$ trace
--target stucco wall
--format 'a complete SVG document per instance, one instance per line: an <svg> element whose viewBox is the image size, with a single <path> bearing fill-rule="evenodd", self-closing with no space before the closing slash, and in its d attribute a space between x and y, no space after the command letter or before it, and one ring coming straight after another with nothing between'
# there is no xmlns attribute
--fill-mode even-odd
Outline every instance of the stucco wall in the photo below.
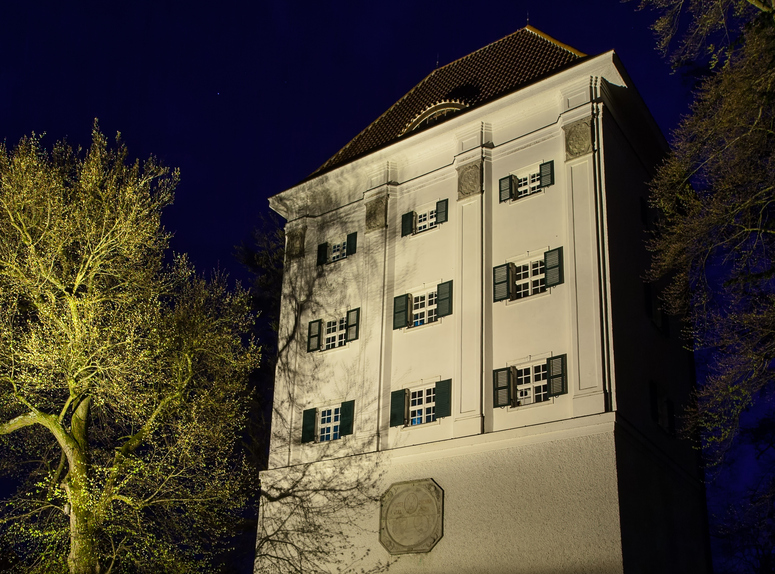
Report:
<svg viewBox="0 0 775 574"><path fill-rule="evenodd" d="M383 493L394 483L431 477L444 491L444 535L430 553L390 556L378 540L379 503L373 503L345 533L353 548L369 551L366 559L353 562L348 571L356 572L379 561L391 563L389 572L394 573L550 574L615 573L622 572L613 415L590 416L586 427L572 429L555 428L553 432L494 433L486 444L478 437L396 450L384 455L370 455L374 473L384 472L378 491ZM316 463L319 472L328 475L329 466L346 468L348 463L343 459ZM268 571L265 564L257 564L257 572Z"/></svg>

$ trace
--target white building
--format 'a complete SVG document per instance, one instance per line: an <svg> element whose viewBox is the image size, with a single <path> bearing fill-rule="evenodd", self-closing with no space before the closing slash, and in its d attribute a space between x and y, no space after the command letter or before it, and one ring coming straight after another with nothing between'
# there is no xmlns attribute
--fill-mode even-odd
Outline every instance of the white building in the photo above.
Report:
<svg viewBox="0 0 775 574"><path fill-rule="evenodd" d="M710 572L704 494L695 454L674 434L674 414L686 401L693 379L693 364L641 278L649 260L643 244L649 217L646 184L667 145L614 52L588 57L529 26L432 73L304 182L271 198L269 205L286 219L287 248L270 468L261 475L265 492L294 476L321 477L328 484L369 468L381 499L335 515L336 527L353 547L352 563L332 541L331 555L303 554L301 533L298 548L281 548L279 531L296 521L294 507L262 499L257 572L272 572L277 560L307 560L307 570L324 569L331 558L350 571L390 562L390 572L479 573L664 573Z"/></svg>

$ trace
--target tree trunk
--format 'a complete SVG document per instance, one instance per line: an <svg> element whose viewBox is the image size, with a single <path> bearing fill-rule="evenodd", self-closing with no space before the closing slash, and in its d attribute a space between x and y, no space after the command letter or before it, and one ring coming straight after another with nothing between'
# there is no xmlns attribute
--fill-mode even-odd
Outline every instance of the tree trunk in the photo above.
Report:
<svg viewBox="0 0 775 574"><path fill-rule="evenodd" d="M87 397L77 407L72 418L71 431L77 445L71 452L70 462L71 466L66 485L66 490L71 505L70 518L70 552L68 558L68 565L71 574L99 574L99 564L95 544L95 519L88 477L88 424L91 399Z"/></svg>
<svg viewBox="0 0 775 574"><path fill-rule="evenodd" d="M94 546L93 517L91 512L86 509L82 503L73 501L70 516L70 532L71 536L70 551L68 558L68 565L71 574L98 574L100 569ZM75 499L82 498L76 495Z"/></svg>

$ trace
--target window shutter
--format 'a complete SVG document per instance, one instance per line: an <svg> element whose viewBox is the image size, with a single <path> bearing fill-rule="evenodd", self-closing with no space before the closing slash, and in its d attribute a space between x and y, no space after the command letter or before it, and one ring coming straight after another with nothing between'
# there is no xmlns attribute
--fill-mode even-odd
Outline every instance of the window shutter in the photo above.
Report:
<svg viewBox="0 0 775 574"><path fill-rule="evenodd" d="M494 302L510 299L512 295L512 279L513 275L512 268L513 264L508 263L493 268L493 284Z"/></svg>
<svg viewBox="0 0 775 574"><path fill-rule="evenodd" d="M315 408L303 410L302 427L301 443L313 442L315 439L315 430L317 414Z"/></svg>
<svg viewBox="0 0 775 574"><path fill-rule="evenodd" d="M544 256L545 270L545 284L547 288L562 284L564 281L563 262L563 247L558 247L558 248L545 252Z"/></svg>
<svg viewBox="0 0 775 574"><path fill-rule="evenodd" d="M566 354L550 357L547 361L548 383L548 396L552 397L567 393L567 377Z"/></svg>
<svg viewBox="0 0 775 574"><path fill-rule="evenodd" d="M321 332L322 320L316 320L309 322L308 330L308 337L307 352L316 351L320 349L321 337Z"/></svg>
<svg viewBox="0 0 775 574"><path fill-rule="evenodd" d="M347 323L346 330L346 341L353 341L358 339L359 335L359 308L351 310L347 311L346 322Z"/></svg>
<svg viewBox="0 0 775 574"><path fill-rule="evenodd" d="M357 232L347 234L346 247L346 256L350 256L356 253L357 243Z"/></svg>
<svg viewBox="0 0 775 574"><path fill-rule="evenodd" d="M435 414L437 419L451 416L451 379L448 379L437 382L435 386Z"/></svg>
<svg viewBox="0 0 775 574"><path fill-rule="evenodd" d="M350 435L353 433L354 410L354 400L342 402L340 413L340 422L339 431L340 437Z"/></svg>
<svg viewBox="0 0 775 574"><path fill-rule="evenodd" d="M511 367L493 370L494 407L500 407L509 406L511 403Z"/></svg>
<svg viewBox="0 0 775 574"><path fill-rule="evenodd" d="M554 164L553 160L551 161L540 164L539 168L540 178L540 187L542 188L547 187L554 184Z"/></svg>
<svg viewBox="0 0 775 574"><path fill-rule="evenodd" d="M446 222L448 219L448 199L437 201L436 206L436 224L440 224Z"/></svg>
<svg viewBox="0 0 775 574"><path fill-rule="evenodd" d="M406 213L402 215L401 229L401 236L411 235L414 231L414 225L415 213L412 211Z"/></svg>
<svg viewBox="0 0 775 574"><path fill-rule="evenodd" d="M499 179L499 202L505 202L513 197L513 178L510 174L509 176Z"/></svg>
<svg viewBox="0 0 775 574"><path fill-rule="evenodd" d="M327 263L328 257L328 242L322 243L318 245L317 258L317 265L323 265Z"/></svg>
<svg viewBox="0 0 775 574"><path fill-rule="evenodd" d="M406 398L407 394L405 389L391 392L390 427L401 426L406 425Z"/></svg>
<svg viewBox="0 0 775 574"><path fill-rule="evenodd" d="M442 283L437 286L437 317L441 317L451 315L453 310L453 300L452 302L453 289L452 280Z"/></svg>
<svg viewBox="0 0 775 574"><path fill-rule="evenodd" d="M411 294L404 294L394 298L393 330L408 327L411 315L410 311L411 307Z"/></svg>

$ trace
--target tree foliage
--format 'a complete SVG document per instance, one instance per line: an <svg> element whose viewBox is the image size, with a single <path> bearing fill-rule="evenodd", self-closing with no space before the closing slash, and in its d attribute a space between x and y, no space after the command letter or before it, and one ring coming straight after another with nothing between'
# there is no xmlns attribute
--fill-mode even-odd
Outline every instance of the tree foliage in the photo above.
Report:
<svg viewBox="0 0 775 574"><path fill-rule="evenodd" d="M662 54L668 57L676 68L694 61L708 58L711 64L725 60L730 46L738 37L750 21L764 13L771 21L775 13L775 0L642 0L639 7L656 9L660 14L652 27L656 35L658 47Z"/></svg>
<svg viewBox="0 0 775 574"><path fill-rule="evenodd" d="M18 572L180 572L205 569L243 504L250 473L237 447L245 419L246 379L258 360L258 349L245 335L252 322L246 293L229 290L222 276L209 281L196 274L183 256L166 266L164 256L169 238L160 225L161 210L171 203L178 175L154 161L128 163L125 145L110 149L95 123L91 147L84 154L60 141L47 153L39 136L26 137L12 150L0 146L0 447L3 453L0 470L13 475L20 487L0 511L0 538L14 553Z"/></svg>
<svg viewBox="0 0 775 574"><path fill-rule="evenodd" d="M771 391L775 350L775 258L775 98L775 29L768 22L752 25L739 49L733 52L724 66L704 83L690 112L674 134L673 153L653 181L653 205L659 209L661 220L651 246L654 253L652 276L674 274L664 294L665 303L671 311L688 313L690 329L697 348L707 350L712 358L709 375L698 392L698 404L690 413L691 428L701 431L710 461L717 460L737 433L740 415L757 395Z"/></svg>

